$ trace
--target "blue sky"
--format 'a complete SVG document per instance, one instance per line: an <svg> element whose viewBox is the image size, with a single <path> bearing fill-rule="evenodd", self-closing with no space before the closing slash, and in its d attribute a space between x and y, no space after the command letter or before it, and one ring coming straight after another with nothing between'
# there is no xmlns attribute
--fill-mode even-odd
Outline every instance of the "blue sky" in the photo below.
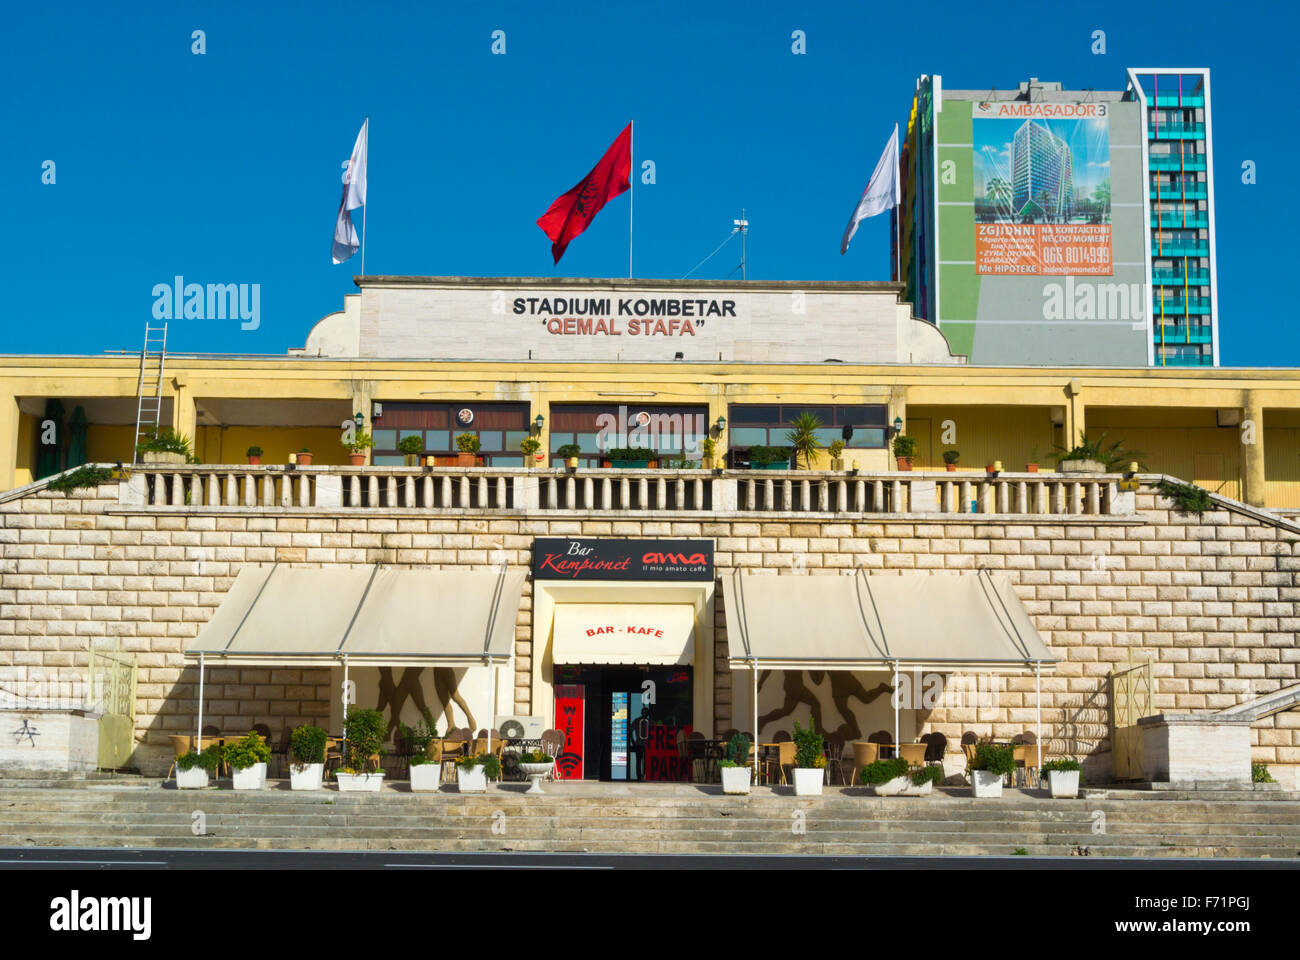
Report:
<svg viewBox="0 0 1300 960"><path fill-rule="evenodd" d="M988 7L975 4L604 3L296 4L275 10L253 3L92 4L19 4L6 13L4 182L11 188L0 248L6 268L4 353L90 353L139 346L155 286L182 274L189 282L261 284L261 326L245 332L237 321L173 321L170 349L277 354L302 343L311 325L353 291L360 258L333 266L328 251L341 188L339 174L364 116L371 117L366 269L371 274L627 276L627 198L613 200L555 268L536 219L589 169L630 118L635 121L635 162L654 160L658 183L635 189L636 276L679 278L723 240L743 205L750 221L750 279L887 280L888 219L865 221L845 257L837 249L843 227L895 122L905 124L917 75L940 72L949 88L1011 87L1032 75L1078 88L1122 89L1125 66L1208 66L1212 69L1222 353L1224 365L1294 365L1300 355L1300 332L1270 290L1289 272L1290 223L1275 214L1294 208L1293 166L1300 126L1288 121L1296 11L1281 4L1180 3L1173 11L1130 2L1034 6L1032 15L1012 13L1014 43ZM695 275L725 278L740 261L735 240ZM1092 31L1106 31L1106 56L1091 53ZM506 55L491 54L492 31L506 31ZM206 31L206 54L190 53L195 29ZM1245 160L1256 162L1258 183L1240 183ZM807 54L791 53L793 30L806 33ZM54 185L40 183L45 160L56 162Z"/></svg>

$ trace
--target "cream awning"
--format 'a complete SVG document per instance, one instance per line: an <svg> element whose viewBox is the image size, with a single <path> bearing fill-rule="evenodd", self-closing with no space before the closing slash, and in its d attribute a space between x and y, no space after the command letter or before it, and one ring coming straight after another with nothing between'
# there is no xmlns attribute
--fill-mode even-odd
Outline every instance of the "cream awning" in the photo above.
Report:
<svg viewBox="0 0 1300 960"><path fill-rule="evenodd" d="M516 616L524 581L522 571L411 570L380 566L350 568L303 568L276 564L244 566L214 615L185 647L186 657L218 659L226 663L304 665L343 659L358 666L408 663L468 666L507 661L512 656Z"/></svg>
<svg viewBox="0 0 1300 960"><path fill-rule="evenodd" d="M754 664L780 669L879 669L883 667L920 667L938 671L1024 669L1036 663L1051 665L1059 659L1047 649L1007 577L981 571L977 574L925 574L829 576L776 576L733 571L724 579L730 664L734 670Z"/></svg>
<svg viewBox="0 0 1300 960"><path fill-rule="evenodd" d="M691 604L624 604L560 603L555 608L553 634L552 659L555 664L611 664L688 665L693 664L695 615Z"/></svg>

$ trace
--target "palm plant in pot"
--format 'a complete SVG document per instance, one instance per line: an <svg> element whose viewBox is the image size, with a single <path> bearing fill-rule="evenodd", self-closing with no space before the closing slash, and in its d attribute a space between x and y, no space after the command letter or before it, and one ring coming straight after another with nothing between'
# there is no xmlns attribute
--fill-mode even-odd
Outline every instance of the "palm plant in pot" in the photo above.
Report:
<svg viewBox="0 0 1300 960"><path fill-rule="evenodd" d="M379 710L361 708L354 705L347 710L345 725L345 747L344 766L336 775L340 792L353 791L378 792L382 785L384 774L379 767L381 749L387 726L385 718Z"/></svg>
<svg viewBox="0 0 1300 960"><path fill-rule="evenodd" d="M1072 758L1060 758L1043 762L1041 773L1048 781L1050 796L1054 798L1074 798L1078 796L1081 768L1080 762Z"/></svg>
<svg viewBox="0 0 1300 960"><path fill-rule="evenodd" d="M989 743L976 745L975 753L970 770L973 796L977 798L999 798L1002 793L1003 779L1007 776L1013 774L1016 768L1013 747Z"/></svg>
<svg viewBox="0 0 1300 960"><path fill-rule="evenodd" d="M418 467L420 455L424 450L423 438L418 434L411 434L401 439L398 444L398 451L404 455L405 466L412 467Z"/></svg>
<svg viewBox="0 0 1300 960"><path fill-rule="evenodd" d="M894 436L892 447L899 471L911 471L918 444L916 438L901 434Z"/></svg>
<svg viewBox="0 0 1300 960"><path fill-rule="evenodd" d="M465 467L473 467L477 465L477 455L480 448L480 440L475 434L467 433L461 433L456 438L456 444L458 452L458 466Z"/></svg>
<svg viewBox="0 0 1300 960"><path fill-rule="evenodd" d="M578 459L581 452L578 444L566 444L557 448L554 454L555 458L565 462L569 468L576 468L578 465Z"/></svg>
<svg viewBox="0 0 1300 960"><path fill-rule="evenodd" d="M232 769L233 789L238 790L259 790L265 787L267 766L271 757L271 749L260 734L254 731L234 743L227 746L223 753L223 761Z"/></svg>
<svg viewBox="0 0 1300 960"><path fill-rule="evenodd" d="M487 779L497 779L500 775L500 763L497 757L488 753L481 753L477 755L462 757L456 761L458 789L460 793L481 793L486 791Z"/></svg>
<svg viewBox="0 0 1300 960"><path fill-rule="evenodd" d="M290 737L290 777L292 790L319 790L322 785L324 766L324 756L327 739L325 729L310 725L305 725L292 729Z"/></svg>
<svg viewBox="0 0 1300 960"><path fill-rule="evenodd" d="M209 778L214 775L221 761L221 749L215 742L200 752L192 749L176 759L176 784L178 789L191 789L206 788L209 783Z"/></svg>
<svg viewBox="0 0 1300 960"><path fill-rule="evenodd" d="M942 451L942 456L947 472L956 472L956 466L960 458L960 451L953 449Z"/></svg>
<svg viewBox="0 0 1300 960"><path fill-rule="evenodd" d="M373 437L367 432L362 430L356 432L351 440L343 441L342 445L348 451L350 466L364 466L366 459L366 451L374 446ZM299 462L302 463L300 454Z"/></svg>
<svg viewBox="0 0 1300 960"><path fill-rule="evenodd" d="M726 749L726 756L718 761L724 794L739 795L749 795L752 779L752 769L749 764L750 746L749 737L737 732L729 739Z"/></svg>
<svg viewBox="0 0 1300 960"><path fill-rule="evenodd" d="M824 752L824 739L822 734L816 731L811 722L808 728L802 728L796 719L794 725L793 739L795 743L795 768L793 772L796 796L821 795L825 777L826 759Z"/></svg>
<svg viewBox="0 0 1300 960"><path fill-rule="evenodd" d="M421 721L413 728L400 723L401 735L410 747L409 769L410 787L413 792L434 791L439 790L441 777L441 748L437 741L436 723L430 711L425 708Z"/></svg>
<svg viewBox="0 0 1300 960"><path fill-rule="evenodd" d="M795 464L797 468L799 456L803 456L806 469L811 469L813 457L822 446L818 432L822 426L822 421L815 414L805 411L790 422L792 429L787 432L786 441L795 452Z"/></svg>

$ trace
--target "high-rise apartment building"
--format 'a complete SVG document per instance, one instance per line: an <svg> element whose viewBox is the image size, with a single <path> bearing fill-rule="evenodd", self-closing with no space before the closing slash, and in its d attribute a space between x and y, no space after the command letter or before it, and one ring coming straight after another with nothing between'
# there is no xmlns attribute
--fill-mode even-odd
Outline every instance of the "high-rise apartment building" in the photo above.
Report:
<svg viewBox="0 0 1300 960"><path fill-rule="evenodd" d="M899 210L900 272L917 314L940 327L957 353L968 354L972 363L1209 366L1219 362L1208 70L1130 69L1124 91L1066 90L1058 83L1030 79L1013 90L945 90L938 75L919 78L902 152L903 202Z"/></svg>

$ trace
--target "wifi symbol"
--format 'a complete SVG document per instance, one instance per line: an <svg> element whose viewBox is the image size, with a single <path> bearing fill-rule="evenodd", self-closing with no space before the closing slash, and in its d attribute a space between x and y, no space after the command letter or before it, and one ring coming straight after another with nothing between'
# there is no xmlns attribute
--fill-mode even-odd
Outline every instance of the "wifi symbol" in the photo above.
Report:
<svg viewBox="0 0 1300 960"><path fill-rule="evenodd" d="M566 752L559 754L556 758L556 763L561 773L561 779L570 779L575 778L576 773L581 766L582 759L580 755L572 752Z"/></svg>

